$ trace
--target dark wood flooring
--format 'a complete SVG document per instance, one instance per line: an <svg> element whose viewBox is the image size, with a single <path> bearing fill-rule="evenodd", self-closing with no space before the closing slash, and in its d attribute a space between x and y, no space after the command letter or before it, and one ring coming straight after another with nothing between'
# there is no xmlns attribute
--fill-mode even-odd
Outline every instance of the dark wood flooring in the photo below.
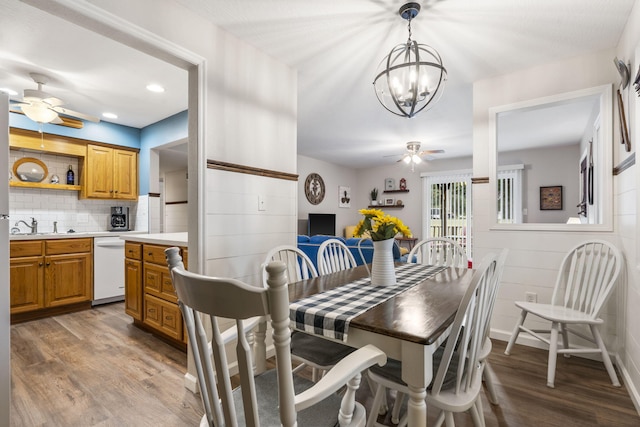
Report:
<svg viewBox="0 0 640 427"><path fill-rule="evenodd" d="M130 316L124 315L123 303L115 303L80 312L13 325L11 329L12 385L11 426L197 426L202 414L200 399L183 388L183 374L186 368L187 355L133 326ZM517 346L509 357L503 355L504 343L496 342L490 360L497 378L500 406L493 406L483 397L486 426L640 426L640 417L634 407L625 387L616 388L611 385L602 364L575 357L569 359L559 358L555 390L546 387L546 351ZM364 382L357 396L368 408L373 400ZM464 427L474 425L467 414L456 415L456 425ZM436 411L429 411L429 423L435 419ZM379 417L380 422L392 425L385 417Z"/></svg>

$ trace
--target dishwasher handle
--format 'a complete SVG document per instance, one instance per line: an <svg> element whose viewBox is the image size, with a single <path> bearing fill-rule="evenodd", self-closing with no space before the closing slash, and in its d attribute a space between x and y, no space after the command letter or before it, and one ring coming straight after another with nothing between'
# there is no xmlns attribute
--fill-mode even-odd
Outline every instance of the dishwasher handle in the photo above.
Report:
<svg viewBox="0 0 640 427"><path fill-rule="evenodd" d="M124 247L125 243L124 240L109 240L107 241L95 241L95 246L98 247Z"/></svg>

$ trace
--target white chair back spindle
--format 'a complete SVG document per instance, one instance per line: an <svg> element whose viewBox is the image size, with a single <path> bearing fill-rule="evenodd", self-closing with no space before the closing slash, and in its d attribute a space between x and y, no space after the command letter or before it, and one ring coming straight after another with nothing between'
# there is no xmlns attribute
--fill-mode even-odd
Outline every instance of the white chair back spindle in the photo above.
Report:
<svg viewBox="0 0 640 427"><path fill-rule="evenodd" d="M578 245L569 251L562 262L552 297L552 304L567 307L584 313L593 318L597 317L610 294L621 269L622 257L618 250L605 241L590 241Z"/></svg>
<svg viewBox="0 0 640 427"><path fill-rule="evenodd" d="M352 268L357 266L355 258L346 245L338 239L329 239L322 243L319 248L317 258L318 271L320 275L328 274Z"/></svg>
<svg viewBox="0 0 640 427"><path fill-rule="evenodd" d="M453 240L445 238L428 238L417 243L410 252L408 258L408 262L419 263L427 265L438 265L450 267L467 268L467 257L464 249L458 243Z"/></svg>

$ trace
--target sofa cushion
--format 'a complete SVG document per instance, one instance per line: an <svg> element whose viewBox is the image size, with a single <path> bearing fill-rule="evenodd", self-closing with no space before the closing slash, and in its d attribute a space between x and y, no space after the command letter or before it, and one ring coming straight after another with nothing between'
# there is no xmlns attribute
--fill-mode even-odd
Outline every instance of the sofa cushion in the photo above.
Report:
<svg viewBox="0 0 640 427"><path fill-rule="evenodd" d="M298 235L297 238L297 243L304 243L309 242L309 236L305 235Z"/></svg>
<svg viewBox="0 0 640 427"><path fill-rule="evenodd" d="M362 241L360 244L361 248L363 246L373 246L373 242L369 239L354 238L350 238L345 241L347 246L352 246L356 247L358 246L358 242Z"/></svg>

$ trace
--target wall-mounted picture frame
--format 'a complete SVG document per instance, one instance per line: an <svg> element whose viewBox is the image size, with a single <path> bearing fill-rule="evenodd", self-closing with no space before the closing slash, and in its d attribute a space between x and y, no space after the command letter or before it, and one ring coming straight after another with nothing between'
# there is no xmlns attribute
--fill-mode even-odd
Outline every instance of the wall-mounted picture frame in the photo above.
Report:
<svg viewBox="0 0 640 427"><path fill-rule="evenodd" d="M346 186L339 186L339 196L338 194L339 206L341 208L348 208L352 205L350 204L351 198L350 191L350 187Z"/></svg>
<svg viewBox="0 0 640 427"><path fill-rule="evenodd" d="M544 187L540 187L540 210L563 210L563 186L546 186Z"/></svg>
<svg viewBox="0 0 640 427"><path fill-rule="evenodd" d="M391 206L395 204L395 199L393 198L386 198L384 199L385 203L385 206Z"/></svg>

